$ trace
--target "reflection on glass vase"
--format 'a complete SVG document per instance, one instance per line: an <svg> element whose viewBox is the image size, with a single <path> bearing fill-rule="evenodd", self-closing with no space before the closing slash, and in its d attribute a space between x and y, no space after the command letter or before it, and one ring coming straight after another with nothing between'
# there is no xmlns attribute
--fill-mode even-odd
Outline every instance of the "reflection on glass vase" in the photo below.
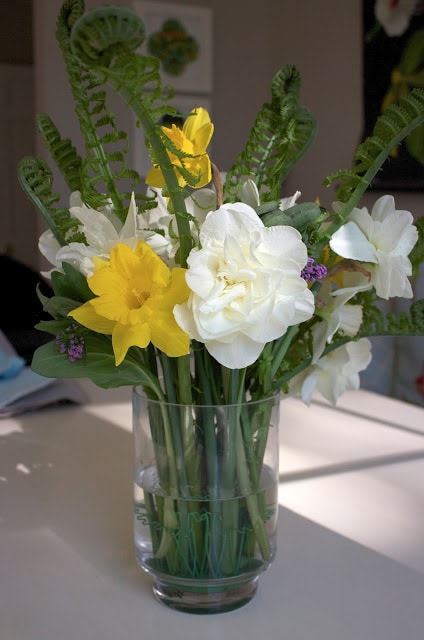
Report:
<svg viewBox="0 0 424 640"><path fill-rule="evenodd" d="M228 405L198 406L175 404L148 399L141 388L135 388L133 394L134 474L134 532L137 563L152 576L153 593L158 600L173 608L194 613L219 613L237 608L248 602L255 594L260 574L269 567L275 555L278 508L278 451L279 393L259 401Z"/></svg>

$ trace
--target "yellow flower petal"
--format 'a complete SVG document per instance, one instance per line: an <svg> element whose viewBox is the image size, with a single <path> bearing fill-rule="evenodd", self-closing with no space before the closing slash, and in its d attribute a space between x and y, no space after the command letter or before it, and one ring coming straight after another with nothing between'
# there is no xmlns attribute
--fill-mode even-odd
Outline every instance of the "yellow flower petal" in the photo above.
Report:
<svg viewBox="0 0 424 640"><path fill-rule="evenodd" d="M148 172L145 180L146 184L150 185L150 186L158 188L162 188L165 186L165 182L164 177L160 168L158 167L152 167Z"/></svg>
<svg viewBox="0 0 424 640"><path fill-rule="evenodd" d="M98 315L91 301L88 302L70 312L68 315L75 319L78 323L87 328L102 334L111 335L115 323L105 317Z"/></svg>
<svg viewBox="0 0 424 640"><path fill-rule="evenodd" d="M176 148L194 158L186 157L182 161L173 153L168 151L168 155L172 164L175 168L176 177L180 186L184 186L188 183L177 168L184 166L197 180L196 184L190 186L197 188L201 188L210 182L212 178L211 163L206 151L212 136L214 128L206 108L197 108L187 117L181 129L175 125L171 127L162 127L162 130ZM160 167L153 167L146 176L146 184L157 188L161 188L166 184Z"/></svg>
<svg viewBox="0 0 424 640"><path fill-rule="evenodd" d="M213 125L214 124L210 123L205 125L197 132L196 136L193 140L193 152L196 154L201 154L205 153L208 146L212 137L213 131Z"/></svg>
<svg viewBox="0 0 424 640"><path fill-rule="evenodd" d="M148 345L151 340L151 333L149 325L146 323L141 325L131 326L116 323L115 327L112 334L112 344L115 356L115 362L116 366L119 366L127 354L128 349L133 346L144 348Z"/></svg>
<svg viewBox="0 0 424 640"><path fill-rule="evenodd" d="M186 119L183 125L183 132L187 138L193 140L198 132L203 126L207 124L211 124L210 117L208 112L205 108L199 107L194 109L193 109L189 115Z"/></svg>
<svg viewBox="0 0 424 640"><path fill-rule="evenodd" d="M151 339L152 343L169 357L177 357L189 354L190 342L188 334L183 331L177 324L175 320L170 318L169 313L161 312L155 315L155 321L151 326Z"/></svg>
<svg viewBox="0 0 424 640"><path fill-rule="evenodd" d="M112 336L112 344L117 367L124 359L129 348L133 346L144 348L151 342L170 356L186 355L189 350L189 336L177 326L173 313L174 304L185 302L190 294L185 279L185 269L177 268L171 271L167 266L145 242L140 241L135 250L119 242L111 251L109 262L98 262L98 269L87 281L96 297L73 311L70 315L81 324L94 331Z"/></svg>

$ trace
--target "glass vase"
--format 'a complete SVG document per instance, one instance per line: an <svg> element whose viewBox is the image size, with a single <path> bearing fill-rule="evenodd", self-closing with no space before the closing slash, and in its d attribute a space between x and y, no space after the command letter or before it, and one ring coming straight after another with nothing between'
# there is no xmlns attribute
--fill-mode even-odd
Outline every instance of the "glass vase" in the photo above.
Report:
<svg viewBox="0 0 424 640"><path fill-rule="evenodd" d="M216 613L232 610L245 604L255 595L260 574L270 566L275 555L278 508L278 455L279 393L259 401L230 405L198 406L175 404L149 399L140 387L133 390L134 478L134 534L137 563L151 575L153 594L158 600L175 609L195 613Z"/></svg>

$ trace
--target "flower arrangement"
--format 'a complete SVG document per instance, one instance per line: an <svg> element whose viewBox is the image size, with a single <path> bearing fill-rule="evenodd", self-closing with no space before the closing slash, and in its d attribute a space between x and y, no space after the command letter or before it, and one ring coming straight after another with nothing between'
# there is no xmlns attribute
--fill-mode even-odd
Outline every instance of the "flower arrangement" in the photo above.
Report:
<svg viewBox="0 0 424 640"><path fill-rule="evenodd" d="M85 12L82 0L64 1L57 25L57 38L64 57L86 146L83 158L69 140L62 138L48 114L37 115L38 129L70 189L70 208L59 207L50 167L40 158L23 158L18 169L20 183L46 221L49 229L40 237L39 250L54 265L50 274L55 296L42 302L53 319L38 326L56 338L35 352L32 367L45 377L88 377L101 387L141 384L157 388L151 360L177 358L180 370L184 365L189 388L193 387L189 364L190 354L203 359L211 384L224 375L243 375L245 390L254 398L266 397L276 389L299 394L309 403L315 387L334 403L345 389L358 387L358 373L370 363L370 335L423 335L422 301L414 301L408 315L384 317L377 301L395 296L413 297L409 278L416 273L423 258L422 219L414 220L409 212L396 210L393 196L379 197L370 213L358 203L391 150L424 121L423 91L415 88L378 119L374 134L357 148L350 170L336 172L324 181L327 186L337 184L335 203L329 209L317 202L299 203L300 192L282 199L285 178L314 140L316 125L313 115L299 103L300 77L296 68L287 64L273 77L271 102L262 105L245 147L225 176L219 172L207 152L214 128L206 109L195 108L182 125L160 126L161 117L178 115L169 103L173 88L162 87L158 59L136 53L145 36L143 21L129 9L106 7ZM153 162L143 189L139 175L127 166L128 134L119 130L106 102L106 84L119 93L136 114ZM216 388L213 397L226 399L224 390Z"/></svg>
<svg viewBox="0 0 424 640"><path fill-rule="evenodd" d="M162 86L157 59L137 52L146 35L141 19L129 9L106 7L85 12L83 0L66 0L57 21L57 38L65 60L85 146L85 155L80 155L69 139L63 139L48 114L37 115L38 129L70 190L70 207L58 206L49 164L38 158L23 158L18 168L21 185L47 222L48 230L40 237L40 250L53 266L49 274L55 295L50 300L40 295L44 308L53 318L36 326L52 335L52 340L36 350L31 367L46 377L89 378L102 388L141 385L151 399L190 405L229 405L268 398L276 392L300 396L309 405L315 389L333 403L347 389L359 388L359 374L372 360L369 337L379 335L424 335L424 300L413 301L408 312L397 317L381 312L378 301L396 296L412 298L411 278L424 258L424 218L415 221L410 212L397 210L392 195L379 196L370 213L359 201L393 148L418 126L424 125L424 91L417 88L389 107L376 123L374 134L356 149L351 168L329 175L324 184L335 187L335 202L329 207L317 202L301 202L300 192L282 197L287 175L313 142L317 122L309 110L299 103L300 77L296 68L286 64L272 79L271 100L260 109L246 144L225 175L219 172L207 151L215 128L206 109L197 108L185 116L183 126L161 124L161 118L177 115L170 103L172 89ZM119 129L107 105L105 86L117 92L135 113L152 161L145 185L127 162L128 135ZM259 506L248 506L252 522Z"/></svg>

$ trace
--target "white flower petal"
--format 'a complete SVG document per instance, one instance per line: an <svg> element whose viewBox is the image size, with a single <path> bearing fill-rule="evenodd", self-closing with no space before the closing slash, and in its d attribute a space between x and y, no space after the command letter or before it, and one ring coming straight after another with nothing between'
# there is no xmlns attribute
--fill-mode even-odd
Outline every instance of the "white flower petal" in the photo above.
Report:
<svg viewBox="0 0 424 640"><path fill-rule="evenodd" d="M297 199L301 196L301 192L300 191L296 191L292 196L284 198L281 199L279 205L279 209L283 211L290 208L296 204Z"/></svg>
<svg viewBox="0 0 424 640"><path fill-rule="evenodd" d="M305 403L309 404L316 388L331 404L336 404L339 397L347 390L358 389L360 384L359 372L365 370L371 361L371 342L366 338L362 338L358 341L347 343L323 357L315 364L291 380L289 384L289 395L300 395Z"/></svg>
<svg viewBox="0 0 424 640"><path fill-rule="evenodd" d="M186 304L178 306L174 313L177 322L192 338L203 342L210 353L222 364L231 368L238 368L254 361L266 343L282 336L288 327L310 318L314 310L314 297L300 273L307 260L307 251L298 231L290 227L279 226L266 228L254 210L244 203L235 203L221 206L218 210L209 213L200 231L202 248L192 250L187 261L186 281L192 292Z"/></svg>
<svg viewBox="0 0 424 640"><path fill-rule="evenodd" d="M382 298L386 299L396 296L412 298L412 289L408 279L412 272L412 267L408 256L418 239L418 230L413 224L413 217L408 211L396 210L393 196L386 196L379 197L373 206L371 216L366 208L353 210L349 222L338 230L333 236L330 242L331 249L343 257L368 263L366 267L372 274L370 284L375 286L377 294Z"/></svg>
<svg viewBox="0 0 424 640"><path fill-rule="evenodd" d="M377 262L376 251L372 244L368 240L364 234L354 222L348 222L333 234L329 244L332 250L340 256L345 258L363 261L372 263Z"/></svg>
<svg viewBox="0 0 424 640"><path fill-rule="evenodd" d="M120 238L130 238L136 236L137 228L137 209L134 192L132 192L128 211L125 223L120 233Z"/></svg>

